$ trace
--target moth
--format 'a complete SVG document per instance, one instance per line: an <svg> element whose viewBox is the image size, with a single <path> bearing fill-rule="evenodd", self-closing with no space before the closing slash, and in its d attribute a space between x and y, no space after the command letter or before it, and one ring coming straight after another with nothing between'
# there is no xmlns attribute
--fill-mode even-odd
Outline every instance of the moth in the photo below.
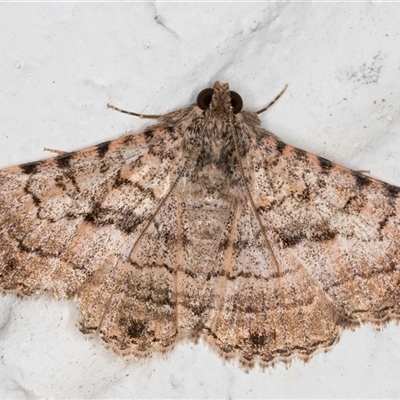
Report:
<svg viewBox="0 0 400 400"><path fill-rule="evenodd" d="M367 322L379 327L391 320L400 321L400 188L377 180L285 143L261 127L257 112L242 111L243 99L226 84L216 82L213 87L200 92L195 105L157 117L158 123L136 133L78 151L0 171L0 288L3 293L11 292L23 296L50 294L56 299L68 298L76 302L80 315L78 327L85 334L96 334L118 354L142 357L154 352L165 352L184 339L202 339L226 358L237 358L246 368L258 364L266 366L278 361L289 362L294 356L306 360L318 349L329 349L339 338L341 331Z"/></svg>

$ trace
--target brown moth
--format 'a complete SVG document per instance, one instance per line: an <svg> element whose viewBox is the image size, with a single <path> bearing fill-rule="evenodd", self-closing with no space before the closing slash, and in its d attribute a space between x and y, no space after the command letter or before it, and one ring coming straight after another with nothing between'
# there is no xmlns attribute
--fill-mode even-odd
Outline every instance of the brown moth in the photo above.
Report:
<svg viewBox="0 0 400 400"><path fill-rule="evenodd" d="M200 92L196 105L158 117L158 123L139 133L132 134L82 150L0 171L0 290L27 296L48 293L57 299L68 298L75 300L80 313L79 328L85 334L97 334L119 354L132 354L139 357L158 351L165 352L180 340L202 338L226 358L238 357L244 366L250 367L256 362L265 366L279 360L288 362L295 356L306 359L318 349L328 349L337 341L342 329L368 322L378 326L400 318L400 189L286 144L261 127L257 113L242 110L242 99L225 84L216 82L213 88Z"/></svg>

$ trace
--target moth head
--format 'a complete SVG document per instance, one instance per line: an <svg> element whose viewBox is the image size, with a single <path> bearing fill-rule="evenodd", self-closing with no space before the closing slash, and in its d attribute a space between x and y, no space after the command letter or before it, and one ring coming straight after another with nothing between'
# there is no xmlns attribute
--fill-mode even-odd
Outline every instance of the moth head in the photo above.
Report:
<svg viewBox="0 0 400 400"><path fill-rule="evenodd" d="M228 84L222 84L218 82L214 83L214 88L208 88L203 90L198 94L196 102L199 108L203 110L207 110L211 106L212 109L225 108L227 107L232 108L233 113L236 114L241 111L243 106L243 102L241 96L236 92L229 90Z"/></svg>

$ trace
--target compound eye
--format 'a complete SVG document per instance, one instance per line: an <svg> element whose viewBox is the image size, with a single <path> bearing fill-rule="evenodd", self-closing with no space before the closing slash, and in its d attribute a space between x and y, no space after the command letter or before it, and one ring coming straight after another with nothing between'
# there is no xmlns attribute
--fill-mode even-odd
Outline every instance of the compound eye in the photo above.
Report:
<svg viewBox="0 0 400 400"><path fill-rule="evenodd" d="M231 103L233 110L234 114L235 114L239 113L242 109L243 105L243 101L241 97L237 92L231 91L230 90L231 99Z"/></svg>
<svg viewBox="0 0 400 400"><path fill-rule="evenodd" d="M198 94L196 102L199 108L201 108L203 110L204 110L208 109L211 103L214 90L210 88L208 88L203 90Z"/></svg>

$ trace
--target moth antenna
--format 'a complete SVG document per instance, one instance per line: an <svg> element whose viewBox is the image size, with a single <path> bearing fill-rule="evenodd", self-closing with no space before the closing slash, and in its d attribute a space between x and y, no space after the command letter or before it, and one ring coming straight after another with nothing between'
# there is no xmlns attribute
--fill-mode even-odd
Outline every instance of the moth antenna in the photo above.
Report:
<svg viewBox="0 0 400 400"><path fill-rule="evenodd" d="M161 117L160 115L149 115L141 114L125 110L119 108L108 103L107 104L107 108L109 108L122 113L138 117L142 119L157 119Z"/></svg>
<svg viewBox="0 0 400 400"><path fill-rule="evenodd" d="M275 98L275 99L270 102L267 106L256 112L256 114L260 114L264 112L270 108L283 94L286 90L288 86L286 83L283 88L280 92Z"/></svg>

